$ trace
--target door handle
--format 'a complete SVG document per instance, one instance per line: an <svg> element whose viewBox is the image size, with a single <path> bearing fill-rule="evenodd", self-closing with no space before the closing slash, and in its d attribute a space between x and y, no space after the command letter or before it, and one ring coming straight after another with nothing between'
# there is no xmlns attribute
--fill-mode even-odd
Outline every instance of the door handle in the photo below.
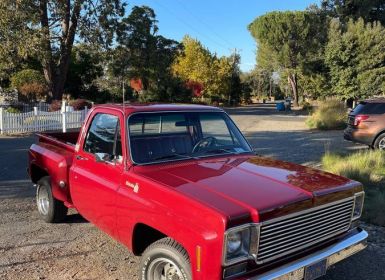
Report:
<svg viewBox="0 0 385 280"><path fill-rule="evenodd" d="M78 160L88 160L88 158L83 157L79 155L77 155L76 158Z"/></svg>

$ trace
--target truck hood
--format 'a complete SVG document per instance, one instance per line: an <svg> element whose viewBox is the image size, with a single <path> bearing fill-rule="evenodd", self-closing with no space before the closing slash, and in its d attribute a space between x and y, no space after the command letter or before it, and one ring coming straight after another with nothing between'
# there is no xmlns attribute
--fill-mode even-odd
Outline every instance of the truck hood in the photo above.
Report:
<svg viewBox="0 0 385 280"><path fill-rule="evenodd" d="M295 164L257 156L231 156L192 161L138 167L136 171L152 180L172 188L202 203L219 211L227 217L230 222L238 223L252 221L256 222L308 208L351 196L361 188L360 183L342 177L311 168Z"/></svg>

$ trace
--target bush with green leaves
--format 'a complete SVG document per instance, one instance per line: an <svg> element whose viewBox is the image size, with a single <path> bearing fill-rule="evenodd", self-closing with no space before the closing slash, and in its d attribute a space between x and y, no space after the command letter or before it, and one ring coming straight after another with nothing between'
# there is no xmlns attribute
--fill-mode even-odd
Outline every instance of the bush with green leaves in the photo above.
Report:
<svg viewBox="0 0 385 280"><path fill-rule="evenodd" d="M41 84L45 84L45 80L44 77L41 72L31 69L24 69L14 74L11 78L11 87L14 88L18 89L22 87L23 85L27 84L36 83Z"/></svg>
<svg viewBox="0 0 385 280"><path fill-rule="evenodd" d="M324 130L341 129L345 128L346 124L347 114L347 110L344 104L337 100L327 100L322 102L318 107L306 121L306 123L310 128L314 128Z"/></svg>
<svg viewBox="0 0 385 280"><path fill-rule="evenodd" d="M13 107L8 107L5 111L9 113L21 113L21 110L17 108Z"/></svg>
<svg viewBox="0 0 385 280"><path fill-rule="evenodd" d="M384 164L385 160L385 152L381 151L366 150L347 155L343 155L327 153L322 159L322 166L326 171L346 177L360 182L363 184L366 195L365 200L365 206L363 214L363 220L378 225L385 226L385 214L384 210L385 202L385 168Z"/></svg>

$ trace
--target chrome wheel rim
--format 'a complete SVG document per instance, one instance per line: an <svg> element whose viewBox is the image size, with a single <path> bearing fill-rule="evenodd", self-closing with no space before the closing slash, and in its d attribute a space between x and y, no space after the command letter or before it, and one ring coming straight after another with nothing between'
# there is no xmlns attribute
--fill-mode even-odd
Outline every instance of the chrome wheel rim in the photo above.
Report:
<svg viewBox="0 0 385 280"><path fill-rule="evenodd" d="M383 138L379 141L379 149L381 150L385 150L385 137Z"/></svg>
<svg viewBox="0 0 385 280"><path fill-rule="evenodd" d="M175 263L168 259L164 258L158 258L151 262L147 272L147 278L145 279L162 280L180 280L184 279L183 275L180 269Z"/></svg>
<svg viewBox="0 0 385 280"><path fill-rule="evenodd" d="M50 201L49 203L49 199L48 190L47 192L46 188L41 188L43 187L39 186L37 200L37 204L39 212L44 215L48 215L49 207Z"/></svg>

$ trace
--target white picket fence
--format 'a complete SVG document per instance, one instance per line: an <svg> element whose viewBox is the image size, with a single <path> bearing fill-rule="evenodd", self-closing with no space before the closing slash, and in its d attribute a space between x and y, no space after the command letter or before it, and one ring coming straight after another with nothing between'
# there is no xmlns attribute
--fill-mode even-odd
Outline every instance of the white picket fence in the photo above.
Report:
<svg viewBox="0 0 385 280"><path fill-rule="evenodd" d="M0 134L12 134L36 132L51 130L61 130L65 133L67 129L82 127L81 126L88 112L88 108L86 107L80 111L63 110L52 112L40 111L35 106L33 111L24 113L11 113L7 112L2 108L0 108Z"/></svg>

